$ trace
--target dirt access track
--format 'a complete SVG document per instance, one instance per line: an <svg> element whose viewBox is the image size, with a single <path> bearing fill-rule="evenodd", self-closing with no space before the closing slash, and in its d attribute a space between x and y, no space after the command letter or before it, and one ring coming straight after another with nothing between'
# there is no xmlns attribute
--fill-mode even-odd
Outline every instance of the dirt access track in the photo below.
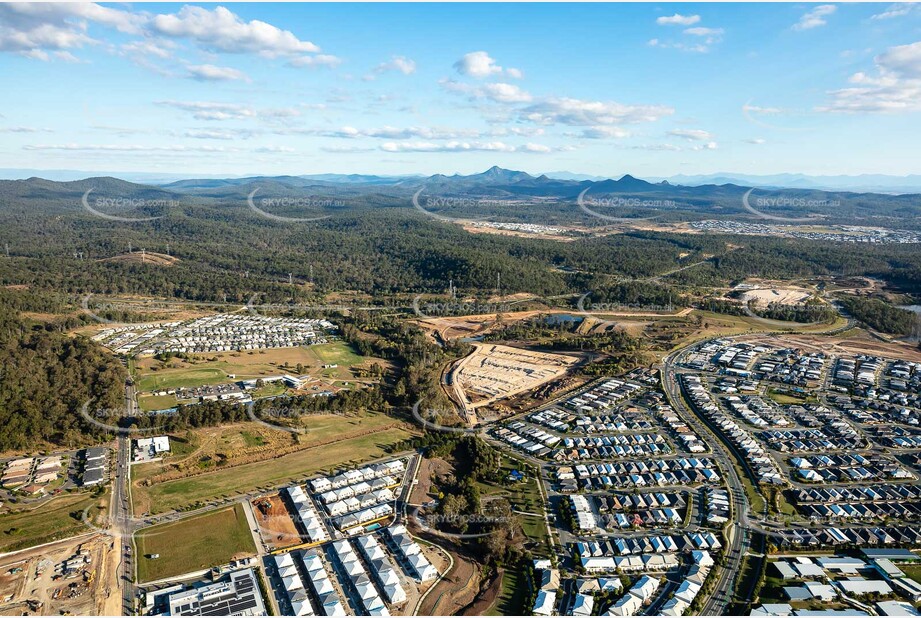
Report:
<svg viewBox="0 0 921 618"><path fill-rule="evenodd" d="M528 310L446 317L429 317L416 320L420 327L433 332L444 341L460 338L482 335L503 324L509 324L542 315L566 315L586 317L593 316L620 318L658 318L683 317L689 315L693 309L689 307L669 313L649 311L621 311L614 308L609 310L585 311L558 309ZM501 322L497 319L501 315Z"/></svg>

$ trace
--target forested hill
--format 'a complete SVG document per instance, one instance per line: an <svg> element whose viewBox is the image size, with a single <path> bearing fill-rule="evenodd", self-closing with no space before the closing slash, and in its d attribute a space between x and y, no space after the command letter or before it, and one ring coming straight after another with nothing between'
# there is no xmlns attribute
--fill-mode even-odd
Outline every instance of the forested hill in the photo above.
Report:
<svg viewBox="0 0 921 618"><path fill-rule="evenodd" d="M411 206L412 189L362 185L361 194L318 201L312 198L259 202L260 197L281 192L281 183L257 193L254 204L272 214L298 217L328 215L324 220L308 222L274 220L250 209L245 195L228 198L192 196L106 178L91 195L107 199L120 190L130 198L120 215L160 218L138 221L109 220L85 209L80 200L99 178L67 184L36 180L0 183L0 285L26 285L36 290L76 295L137 294L194 300L246 302L256 293L265 302L311 302L331 293L362 292L377 302L391 294L442 293L452 280L462 293L487 294L493 291L500 273L503 291L546 295L583 293L615 280L658 276L695 263L700 265L669 277L661 283L686 286L722 284L747 276L774 278L820 275L870 275L916 290L921 282L921 253L916 245L843 243L723 234L683 234L632 230L603 236L578 232L565 242L541 238L469 233L459 225L430 218ZM496 215L494 220L530 218L545 222L572 222L575 217L589 232L606 223L581 211L574 202L464 201L452 208L463 214L472 207ZM169 254L169 263L145 261L139 251ZM540 178L509 179L498 173L489 175L503 182L537 182ZM240 191L257 183L249 180L228 190ZM723 212L718 205L703 203L698 208ZM620 179L630 185L643 186L637 179Z"/></svg>
<svg viewBox="0 0 921 618"><path fill-rule="evenodd" d="M612 204L603 205L606 197L620 198L617 216L647 216L651 214L668 221L691 220L720 216L742 221L755 220L742 202L750 187L730 183L686 186L665 182L651 183L629 175L598 181L563 180L494 167L482 173L467 175L385 178L370 176L288 176L182 180L160 187L131 183L109 177L93 178L70 182L55 182L37 178L15 181L0 181L0 206L11 208L41 207L44 211L79 210L85 191L92 190L90 201L107 200L162 202L178 208L200 205L216 207L244 207L250 194L258 200L274 198L281 204L275 214L293 216L324 215L381 207L409 207L412 195L421 189L424 202L443 197L468 198L455 205L441 203L434 208L441 214L453 217L541 223L597 225L600 221L575 206L580 194L602 213ZM819 216L823 223L921 229L921 195L895 195L809 189L758 189L748 198L759 210L771 216L788 217ZM146 215L162 215L166 206L149 204L138 207Z"/></svg>
<svg viewBox="0 0 921 618"><path fill-rule="evenodd" d="M81 413L82 407L88 404L88 411L96 415L105 410L113 411L123 404L126 369L110 354L88 339L72 337L29 324L19 318L5 292L0 295L0 452L15 450L35 451L49 445L72 448L106 439L106 433L84 419Z"/></svg>

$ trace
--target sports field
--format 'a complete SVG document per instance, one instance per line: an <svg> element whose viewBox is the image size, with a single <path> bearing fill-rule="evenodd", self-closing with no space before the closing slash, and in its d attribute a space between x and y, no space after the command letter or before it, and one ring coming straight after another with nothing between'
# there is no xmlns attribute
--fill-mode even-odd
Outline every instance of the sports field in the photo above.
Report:
<svg viewBox="0 0 921 618"><path fill-rule="evenodd" d="M138 359L135 364L138 390L142 392L227 383L238 380L280 375L286 373L296 373L299 364L303 373L339 379L348 379L352 377L349 368L371 359L359 355L345 342L338 341L314 346L271 349L239 352L209 353L191 355L191 360L172 359L164 364L152 357ZM323 369L323 365L338 364L336 369ZM375 360L380 364L387 364L381 360Z"/></svg>
<svg viewBox="0 0 921 618"><path fill-rule="evenodd" d="M232 507L190 517L176 522L150 527L139 531L135 536L137 551L137 573L139 582L155 581L228 563L233 559L256 554L256 549L242 505L237 504Z"/></svg>

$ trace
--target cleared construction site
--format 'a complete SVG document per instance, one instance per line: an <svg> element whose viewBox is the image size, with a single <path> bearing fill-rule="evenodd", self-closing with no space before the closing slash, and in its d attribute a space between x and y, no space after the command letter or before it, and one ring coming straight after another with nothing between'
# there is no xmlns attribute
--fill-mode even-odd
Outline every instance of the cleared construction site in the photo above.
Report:
<svg viewBox="0 0 921 618"><path fill-rule="evenodd" d="M565 375L567 371L582 360L577 356L543 352L492 344L476 344L473 353L462 360L453 369L451 377L458 395L463 397L465 408L474 409L534 388Z"/></svg>

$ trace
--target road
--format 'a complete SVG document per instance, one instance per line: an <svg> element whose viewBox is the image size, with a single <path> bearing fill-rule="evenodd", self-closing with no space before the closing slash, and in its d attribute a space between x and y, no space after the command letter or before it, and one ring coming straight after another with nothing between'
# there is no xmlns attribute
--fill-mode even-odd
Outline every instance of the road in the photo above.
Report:
<svg viewBox="0 0 921 618"><path fill-rule="evenodd" d="M748 551L750 540L750 531L746 526L749 505L742 482L737 473L734 460L720 434L716 434L708 428L687 404L678 385L675 365L693 346L689 346L670 355L664 359L661 372L664 391L671 405L702 437L709 436L706 441L712 449L714 459L721 468L721 473L729 488L733 517L733 521L726 531L728 543L725 554L725 559L712 594L701 610L701 615L720 615L725 611L731 600L735 574L740 573L744 555Z"/></svg>
<svg viewBox="0 0 921 618"><path fill-rule="evenodd" d="M119 546L120 557L118 577L122 591L124 615L131 615L135 613L135 603L136 599L134 565L136 559L133 546L133 535L135 528L132 510L130 490L130 437L125 433L119 433L117 440L116 462L112 496L112 522L113 532ZM132 417L135 412L135 390L133 384L126 384L125 401L127 416Z"/></svg>

